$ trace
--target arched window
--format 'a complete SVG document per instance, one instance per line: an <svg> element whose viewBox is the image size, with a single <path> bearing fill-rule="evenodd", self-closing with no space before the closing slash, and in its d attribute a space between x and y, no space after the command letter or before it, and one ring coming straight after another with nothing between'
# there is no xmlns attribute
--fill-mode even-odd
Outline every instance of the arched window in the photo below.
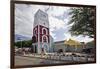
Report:
<svg viewBox="0 0 100 69"><path fill-rule="evenodd" d="M34 29L34 34L37 34L37 28Z"/></svg>
<svg viewBox="0 0 100 69"><path fill-rule="evenodd" d="M36 36L34 36L32 37L33 43L36 43L37 39L36 41Z"/></svg>
<svg viewBox="0 0 100 69"><path fill-rule="evenodd" d="M47 32L48 33L46 28L43 28L42 30L42 34L46 34L47 36Z"/></svg>
<svg viewBox="0 0 100 69"><path fill-rule="evenodd" d="M34 34L36 34L36 30L34 30Z"/></svg>
<svg viewBox="0 0 100 69"><path fill-rule="evenodd" d="M43 33L46 34L46 30L44 29L43 28Z"/></svg>
<svg viewBox="0 0 100 69"><path fill-rule="evenodd" d="M43 42L47 42L46 37L43 37Z"/></svg>
<svg viewBox="0 0 100 69"><path fill-rule="evenodd" d="M47 42L48 44L48 37L45 35L43 35L42 38L42 42Z"/></svg>

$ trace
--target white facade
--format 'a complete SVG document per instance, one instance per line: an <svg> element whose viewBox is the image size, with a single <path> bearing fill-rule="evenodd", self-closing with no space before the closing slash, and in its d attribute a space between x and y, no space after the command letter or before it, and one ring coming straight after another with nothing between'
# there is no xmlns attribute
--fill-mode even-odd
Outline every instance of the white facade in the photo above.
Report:
<svg viewBox="0 0 100 69"><path fill-rule="evenodd" d="M34 26L33 31L33 37L36 37L36 40L38 41L34 42L33 42L32 46L33 44L33 48L36 48L34 50L37 52L34 52L39 54L43 52L41 51L44 50L44 52L49 52L49 48L50 44L49 41L50 43L49 36L49 25L48 14L44 12L39 9L36 13L34 17L34 24L33 28ZM34 38L32 39L34 40Z"/></svg>
<svg viewBox="0 0 100 69"><path fill-rule="evenodd" d="M41 25L46 27L49 28L49 25L48 14L44 12L39 9L36 13L34 19L34 27L37 25Z"/></svg>

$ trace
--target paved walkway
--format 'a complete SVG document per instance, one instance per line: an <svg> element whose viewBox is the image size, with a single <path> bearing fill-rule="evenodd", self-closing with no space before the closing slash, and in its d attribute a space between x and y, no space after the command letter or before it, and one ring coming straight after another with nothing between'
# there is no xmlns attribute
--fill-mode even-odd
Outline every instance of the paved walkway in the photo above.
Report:
<svg viewBox="0 0 100 69"><path fill-rule="evenodd" d="M28 65L44 65L48 64L46 65L51 64L58 64L61 63L59 64L64 63L70 63L66 61L59 61L46 59L37 58L31 57L27 57L19 56L15 56L15 66L19 66Z"/></svg>
<svg viewBox="0 0 100 69"><path fill-rule="evenodd" d="M86 58L82 57L78 57L68 56L56 56L50 55L46 55L40 56L42 55L37 55L27 54L29 55L24 55L24 57L31 57L44 59L54 60L63 61L72 61L70 62L74 61L78 62L76 61L82 61L80 62L84 61L82 62L86 61Z"/></svg>
<svg viewBox="0 0 100 69"><path fill-rule="evenodd" d="M74 61L78 62L76 61L81 62L94 61L94 58L89 58L85 57L81 56L83 57L78 57L77 55L77 57L70 55L65 56L53 55L43 55L43 56L36 54L32 55L34 54L26 54L22 56L27 57L31 57L45 59L55 60L62 61L72 61L76 62Z"/></svg>
<svg viewBox="0 0 100 69"><path fill-rule="evenodd" d="M77 55L81 55L79 56L74 56L70 54L72 53L66 53L66 55L64 56L61 54L56 55L58 54L51 54L49 53L45 55L35 54L29 54L19 55L21 56L35 58L46 59L59 61L63 61L76 62L83 62L94 61L94 58L87 58L85 55L87 54L76 53Z"/></svg>

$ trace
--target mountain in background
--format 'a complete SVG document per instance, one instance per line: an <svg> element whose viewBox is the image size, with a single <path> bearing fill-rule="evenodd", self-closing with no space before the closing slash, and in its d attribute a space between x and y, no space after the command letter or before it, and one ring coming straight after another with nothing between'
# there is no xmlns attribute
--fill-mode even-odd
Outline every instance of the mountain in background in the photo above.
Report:
<svg viewBox="0 0 100 69"><path fill-rule="evenodd" d="M23 35L15 34L15 42L19 41L23 40L21 41L26 40L31 40L33 38L28 37Z"/></svg>

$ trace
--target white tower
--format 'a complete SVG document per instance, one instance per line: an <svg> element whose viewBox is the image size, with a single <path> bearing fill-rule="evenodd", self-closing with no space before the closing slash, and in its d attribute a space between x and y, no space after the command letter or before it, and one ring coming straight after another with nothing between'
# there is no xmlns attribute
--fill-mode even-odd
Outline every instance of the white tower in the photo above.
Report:
<svg viewBox="0 0 100 69"><path fill-rule="evenodd" d="M34 22L33 35L32 39L33 41L33 48L35 53L41 53L43 51L48 52L49 50L50 43L48 42L50 42L49 33L49 25L48 14L44 12L39 9L36 13L34 18Z"/></svg>

